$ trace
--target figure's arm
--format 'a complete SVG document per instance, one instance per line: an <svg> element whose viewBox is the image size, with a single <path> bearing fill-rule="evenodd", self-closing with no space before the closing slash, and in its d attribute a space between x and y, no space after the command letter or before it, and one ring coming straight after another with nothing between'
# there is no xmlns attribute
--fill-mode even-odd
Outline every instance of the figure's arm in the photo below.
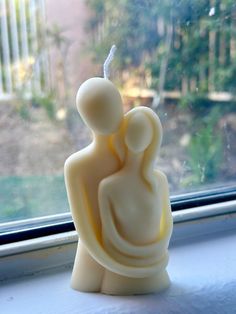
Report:
<svg viewBox="0 0 236 314"><path fill-rule="evenodd" d="M160 171L156 170L155 172L159 183L159 185L161 188L161 190L159 194L162 198L161 202L162 204L162 214L161 219L160 234L160 238L165 238L167 242L167 247L172 233L173 227L173 219L172 215L170 202L169 191L168 181L165 175L165 174Z"/></svg>
<svg viewBox="0 0 236 314"><path fill-rule="evenodd" d="M112 202L109 195L108 187L101 182L99 189L99 197L98 195L100 213L104 234L107 238L118 251L133 257L146 258L155 255L156 259L161 258L166 251L165 247L162 245L166 243L166 240L158 237L154 243L142 245L135 245L128 241L123 238L119 233L116 227L114 219L112 212Z"/></svg>
<svg viewBox="0 0 236 314"><path fill-rule="evenodd" d="M86 221L86 217L85 206L83 197L82 192L83 187L80 181L80 179L78 171L77 161L74 155L71 155L66 161L64 167L64 173L66 189L68 198L69 204L70 209L75 226L76 230L79 234L83 234L87 231L86 228L87 226Z"/></svg>

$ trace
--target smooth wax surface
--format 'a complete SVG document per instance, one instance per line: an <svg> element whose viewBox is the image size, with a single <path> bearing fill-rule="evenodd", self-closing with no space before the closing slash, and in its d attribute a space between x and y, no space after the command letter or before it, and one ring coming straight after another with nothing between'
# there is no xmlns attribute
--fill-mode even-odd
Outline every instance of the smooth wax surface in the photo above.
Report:
<svg viewBox="0 0 236 314"><path fill-rule="evenodd" d="M124 295L160 292L169 286L169 277L166 271L166 267L168 263L168 247L173 225L169 197L168 183L166 177L161 171L154 169L155 160L162 140L162 128L159 118L150 108L138 107L123 115L121 98L118 90L110 81L100 78L92 78L82 84L78 91L76 99L77 107L81 117L93 134L93 142L84 149L70 156L65 163L65 180L68 198L73 219L80 239L74 265L71 284L74 289L85 292L102 292L107 294Z"/></svg>
<svg viewBox="0 0 236 314"><path fill-rule="evenodd" d="M23 278L13 281L0 283L0 312L10 314L88 314L144 314L171 314L230 314L235 313L236 305L236 252L235 248L236 238L236 231L233 232L222 232L200 238L182 241L170 248L170 262L167 268L173 283L170 288L161 294L142 295L138 296L118 297L87 293L81 293L70 289L69 285L71 274L71 269Z"/></svg>

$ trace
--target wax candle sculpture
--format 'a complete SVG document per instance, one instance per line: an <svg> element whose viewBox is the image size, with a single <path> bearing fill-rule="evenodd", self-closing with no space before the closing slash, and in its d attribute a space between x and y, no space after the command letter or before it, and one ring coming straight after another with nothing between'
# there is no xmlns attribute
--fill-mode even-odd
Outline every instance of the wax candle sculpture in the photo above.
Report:
<svg viewBox="0 0 236 314"><path fill-rule="evenodd" d="M65 163L65 179L69 203L76 230L79 237L79 241L73 269L71 285L76 290L86 292L101 292L106 294L121 295L139 294L159 292L167 288L170 282L166 269L168 261L168 246L173 226L169 197L167 178L161 171L154 169L155 159L161 143L162 135L162 129L159 117L148 107L136 107L124 115L122 107L122 100L119 92L112 82L105 78L91 78L82 84L78 91L76 101L78 110L83 120L93 133L93 140L91 144L82 150L70 156Z"/></svg>

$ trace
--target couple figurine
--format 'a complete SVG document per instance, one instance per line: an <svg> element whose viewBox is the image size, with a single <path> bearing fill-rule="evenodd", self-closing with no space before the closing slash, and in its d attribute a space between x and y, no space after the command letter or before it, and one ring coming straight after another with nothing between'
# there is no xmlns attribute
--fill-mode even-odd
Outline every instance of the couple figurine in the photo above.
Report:
<svg viewBox="0 0 236 314"><path fill-rule="evenodd" d="M106 294L121 295L142 294L162 291L169 286L170 281L166 269L168 261L168 246L173 226L170 204L167 179L163 173L154 169L155 158L160 146L162 135L162 129L159 118L151 109L144 107L136 107L124 115L121 97L119 92L112 82L104 78L91 78L82 84L78 91L76 101L78 110L83 120L93 133L93 142L84 149L70 156L65 163L65 179L69 203L76 230L79 236L79 241L72 276L72 288L85 292L101 292Z"/></svg>

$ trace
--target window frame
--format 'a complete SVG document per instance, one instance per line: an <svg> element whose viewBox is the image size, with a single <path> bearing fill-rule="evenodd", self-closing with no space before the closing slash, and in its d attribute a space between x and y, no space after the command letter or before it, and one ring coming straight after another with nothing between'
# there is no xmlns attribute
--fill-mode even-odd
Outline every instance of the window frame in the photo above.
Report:
<svg viewBox="0 0 236 314"><path fill-rule="evenodd" d="M67 213L54 215L12 222L0 224L0 229L5 226L6 232L0 233L0 245L8 244L48 236L74 231L75 229L70 212ZM236 187L232 186L230 187L220 188L189 193L178 195L170 196L171 202L172 212L175 213L179 211L189 213L185 210L192 209L195 215L191 215L191 219L197 218L204 217L208 215L212 216L226 214L228 213L223 210L209 213L203 206L215 205L236 200ZM203 208L200 212L193 209L195 208ZM232 211L228 208L228 212ZM184 217L182 213L180 217Z"/></svg>
<svg viewBox="0 0 236 314"><path fill-rule="evenodd" d="M56 268L72 268L74 261L75 254L78 241L78 236L75 230L46 236L11 243L0 246L0 282L11 279L24 277L29 275L33 275L40 272L49 271ZM170 248L182 243L190 241L194 238L196 241L207 240L207 238L219 234L224 235L226 231L235 232L236 228L236 200L224 202L187 209L175 211L173 212L174 228L170 243Z"/></svg>

